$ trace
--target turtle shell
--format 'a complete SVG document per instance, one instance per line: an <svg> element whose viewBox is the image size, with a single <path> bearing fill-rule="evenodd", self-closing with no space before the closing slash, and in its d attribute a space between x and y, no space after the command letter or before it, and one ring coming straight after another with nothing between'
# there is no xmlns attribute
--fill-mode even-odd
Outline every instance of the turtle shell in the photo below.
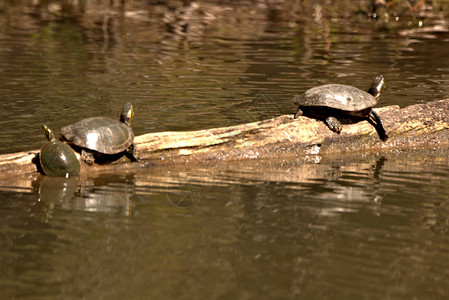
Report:
<svg viewBox="0 0 449 300"><path fill-rule="evenodd" d="M47 176L60 177L75 176L79 175L80 171L80 165L78 160L74 152L71 147L64 143L59 141L52 141L47 143L42 147L39 155L40 163L41 167L43 171Z"/></svg>
<svg viewBox="0 0 449 300"><path fill-rule="evenodd" d="M66 126L61 129L61 133L66 140L80 147L92 150L105 154L116 154L124 151L132 145L134 138L133 130L127 125L121 122L105 117L94 117L85 119L71 125Z"/></svg>
<svg viewBox="0 0 449 300"><path fill-rule="evenodd" d="M327 107L345 111L360 111L373 106L377 103L376 98L370 94L355 87L346 85L336 84L328 84L309 89L303 94L299 96L295 96L294 101L297 105L306 107L311 106Z"/></svg>

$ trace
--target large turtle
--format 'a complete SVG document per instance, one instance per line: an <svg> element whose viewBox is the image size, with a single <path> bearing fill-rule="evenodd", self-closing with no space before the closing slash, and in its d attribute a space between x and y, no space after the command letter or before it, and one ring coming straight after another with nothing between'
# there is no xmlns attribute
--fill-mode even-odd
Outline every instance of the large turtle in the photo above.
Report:
<svg viewBox="0 0 449 300"><path fill-rule="evenodd" d="M133 143L134 137L134 133L130 126L134 114L133 107L130 103L126 103L123 108L119 121L104 117L97 117L87 118L71 125L63 127L61 131L63 138L69 142L81 148L81 157L83 161L90 165L94 163L97 157L111 156L117 154L130 154L133 161L137 160L135 155L136 153L136 148ZM105 159L107 162L109 159Z"/></svg>
<svg viewBox="0 0 449 300"><path fill-rule="evenodd" d="M45 125L43 125L42 128L44 134L47 138L48 142L42 146L39 156L40 163L42 170L47 176L60 177L64 177L75 176L79 175L80 171L80 165L78 160L72 148L66 144L60 141L56 140L51 130Z"/></svg>
<svg viewBox="0 0 449 300"><path fill-rule="evenodd" d="M339 120L347 120L356 121L365 119L369 121L376 129L381 140L385 141L388 137L380 117L372 108L377 102L384 84L384 77L381 75L375 77L367 93L355 87L346 85L336 84L329 84L316 87L309 89L302 95L294 97L294 102L299 106L294 118L303 115L312 117L323 120L330 129L335 132L340 133L342 129L342 125Z"/></svg>

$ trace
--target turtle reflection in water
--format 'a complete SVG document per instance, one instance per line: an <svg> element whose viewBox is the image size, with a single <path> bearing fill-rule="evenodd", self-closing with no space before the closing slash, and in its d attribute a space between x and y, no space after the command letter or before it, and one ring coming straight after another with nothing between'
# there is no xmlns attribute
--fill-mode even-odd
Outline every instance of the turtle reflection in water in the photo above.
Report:
<svg viewBox="0 0 449 300"><path fill-rule="evenodd" d="M84 119L74 124L63 127L61 130L62 135L65 140L81 148L81 159L91 166L98 157L102 161L108 161L113 160L124 154L130 154L132 162L136 160L136 148L133 143L134 137L134 133L130 126L134 114L133 107L130 103L124 105L121 115L120 121L115 120L105 117L95 117Z"/></svg>
<svg viewBox="0 0 449 300"><path fill-rule="evenodd" d="M43 145L40 151L39 158L41 167L44 174L48 176L59 177L64 177L75 176L79 175L80 171L80 165L78 160L72 148L66 144L60 141L56 140L51 130L46 125L42 125L43 134L47 137L48 141L47 143Z"/></svg>
<svg viewBox="0 0 449 300"><path fill-rule="evenodd" d="M303 115L322 119L331 130L335 132L340 133L342 129L342 125L339 119L349 119L352 121L363 120L368 120L376 129L381 140L385 141L388 137L382 121L378 114L372 108L377 102L384 84L384 79L382 75L375 77L367 93L366 92L352 86L337 84L329 84L316 87L310 89L300 96L295 96L294 101L299 107L295 115L295 119L299 116Z"/></svg>

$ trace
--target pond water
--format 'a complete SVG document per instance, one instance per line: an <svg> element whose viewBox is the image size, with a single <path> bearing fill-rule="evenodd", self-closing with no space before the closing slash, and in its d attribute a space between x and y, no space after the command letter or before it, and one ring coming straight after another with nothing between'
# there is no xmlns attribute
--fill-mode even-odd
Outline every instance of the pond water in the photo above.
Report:
<svg viewBox="0 0 449 300"><path fill-rule="evenodd" d="M318 157L313 164L296 161L254 161L196 166L159 167L65 179L42 177L1 179L0 184L0 299L388 299L446 299L449 289L449 160L447 149L420 149L409 151L354 155L350 158ZM369 1L336 1L335 5L297 1L185 1L127 1L122 8L119 1L88 1L85 8L77 6L84 1L20 1L0 1L0 154L39 148L46 141L40 129L43 123L56 129L85 117L101 115L117 118L123 103L133 102L136 113L132 126L137 136L148 132L194 130L245 123L296 112L291 97L319 84L337 82L367 89L373 77L383 73L387 86L379 101L379 106L396 105L402 106L449 98L449 32L443 5L430 14L428 6L419 13L409 9L383 20L369 19L359 12L367 9Z"/></svg>

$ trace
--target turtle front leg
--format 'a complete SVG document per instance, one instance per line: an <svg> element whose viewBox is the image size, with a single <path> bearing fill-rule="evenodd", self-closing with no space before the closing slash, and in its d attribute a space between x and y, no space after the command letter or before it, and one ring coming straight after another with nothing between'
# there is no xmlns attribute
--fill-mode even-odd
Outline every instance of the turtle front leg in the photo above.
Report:
<svg viewBox="0 0 449 300"><path fill-rule="evenodd" d="M83 149L81 152L81 159L87 164L92 166L95 161L95 159L93 153L90 152Z"/></svg>
<svg viewBox="0 0 449 300"><path fill-rule="evenodd" d="M294 117L294 119L297 119L298 117L303 115L303 112L299 106L297 110L297 111Z"/></svg>
<svg viewBox="0 0 449 300"><path fill-rule="evenodd" d="M368 116L368 120L375 128L378 133L379 136L382 141L386 141L388 138L388 134L387 134L382 121L379 115L373 110L372 109Z"/></svg>
<svg viewBox="0 0 449 300"><path fill-rule="evenodd" d="M135 144L132 144L127 150L128 153L130 154L132 162L133 161L138 161L139 159L138 155L137 154L137 148Z"/></svg>
<svg viewBox="0 0 449 300"><path fill-rule="evenodd" d="M333 132L340 133L342 129L342 125L340 121L335 118L336 117L329 116L324 120L325 124L329 127L329 129L333 131Z"/></svg>

